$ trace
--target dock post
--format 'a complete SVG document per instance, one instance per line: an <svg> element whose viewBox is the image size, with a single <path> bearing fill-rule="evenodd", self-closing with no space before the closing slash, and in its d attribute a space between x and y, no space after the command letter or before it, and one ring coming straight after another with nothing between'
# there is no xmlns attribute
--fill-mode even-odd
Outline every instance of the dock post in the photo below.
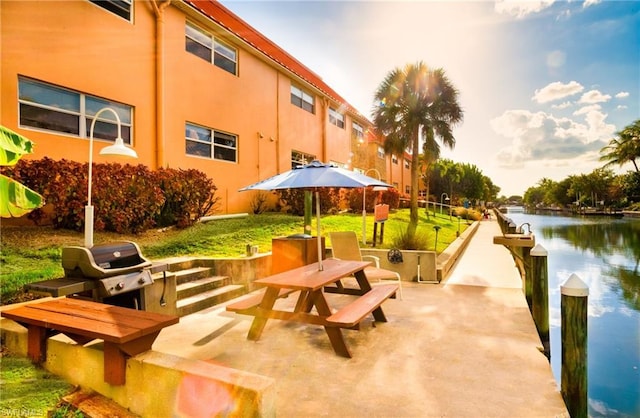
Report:
<svg viewBox="0 0 640 418"><path fill-rule="evenodd" d="M549 320L548 293L548 267L547 260L548 252L542 245L538 244L530 251L532 266L532 315L538 331L543 347L545 356L550 357Z"/></svg>
<svg viewBox="0 0 640 418"><path fill-rule="evenodd" d="M571 418L588 418L587 372L587 318L588 296L589 290L585 283L576 275L572 274L561 287L561 341L562 349L561 372L561 392Z"/></svg>
<svg viewBox="0 0 640 418"><path fill-rule="evenodd" d="M530 253L532 248L525 247L521 247L522 252L523 264L525 274L524 275L524 284L525 296L530 312L532 312L532 294L533 284L532 261Z"/></svg>

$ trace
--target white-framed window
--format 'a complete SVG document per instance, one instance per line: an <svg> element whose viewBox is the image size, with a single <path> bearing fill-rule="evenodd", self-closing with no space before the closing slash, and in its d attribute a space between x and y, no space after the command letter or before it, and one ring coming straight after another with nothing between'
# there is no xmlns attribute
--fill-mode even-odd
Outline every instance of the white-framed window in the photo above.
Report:
<svg viewBox="0 0 640 418"><path fill-rule="evenodd" d="M131 22L133 13L133 0L88 0L92 3L106 10Z"/></svg>
<svg viewBox="0 0 640 418"><path fill-rule="evenodd" d="M405 192L406 194L410 194L411 190L410 186L406 185L405 188Z"/></svg>
<svg viewBox="0 0 640 418"><path fill-rule="evenodd" d="M355 122L352 122L352 134L359 143L363 143L364 141L364 131L363 127L359 124Z"/></svg>
<svg viewBox="0 0 640 418"><path fill-rule="evenodd" d="M384 159L385 155L384 148L382 146L378 146L377 149L377 154L378 158Z"/></svg>
<svg viewBox="0 0 640 418"><path fill-rule="evenodd" d="M238 137L232 134L189 123L185 124L185 134L186 154L189 155L224 161L234 162L238 162Z"/></svg>
<svg viewBox="0 0 640 418"><path fill-rule="evenodd" d="M292 150L291 155L291 165L292 169L298 166L304 165L308 164L314 160L315 160L315 155L305 153L300 151Z"/></svg>
<svg viewBox="0 0 640 418"><path fill-rule="evenodd" d="M329 108L329 119L330 123L340 128L344 129L345 124L344 119L344 115L340 113L335 109L331 108Z"/></svg>
<svg viewBox="0 0 640 418"><path fill-rule="evenodd" d="M396 155L392 155L392 163L397 165L398 163L398 157Z"/></svg>
<svg viewBox="0 0 640 418"><path fill-rule="evenodd" d="M237 75L237 50L231 46L216 38L211 34L188 22L185 27L185 47L187 51L224 70L232 74Z"/></svg>
<svg viewBox="0 0 640 418"><path fill-rule="evenodd" d="M132 116L133 110L131 106L82 93L61 87L27 78L19 77L18 83L19 97L19 125L23 128L31 128L85 138L89 138L91 124L96 113L104 107L109 107L117 113L121 123L121 134L125 143L132 144ZM95 124L93 134L94 138L114 141L118 133L116 117L110 112L102 112Z"/></svg>
<svg viewBox="0 0 640 418"><path fill-rule="evenodd" d="M410 168L410 164L409 160L405 159L404 161L404 165L405 169L409 169Z"/></svg>
<svg viewBox="0 0 640 418"><path fill-rule="evenodd" d="M301 89L291 84L291 103L313 114L315 110L314 107L314 97Z"/></svg>

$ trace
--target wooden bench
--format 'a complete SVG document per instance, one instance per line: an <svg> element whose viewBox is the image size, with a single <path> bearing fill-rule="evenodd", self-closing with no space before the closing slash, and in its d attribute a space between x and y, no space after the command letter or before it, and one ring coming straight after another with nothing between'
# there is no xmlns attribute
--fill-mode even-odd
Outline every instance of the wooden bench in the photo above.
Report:
<svg viewBox="0 0 640 418"><path fill-rule="evenodd" d="M180 322L178 317L115 306L79 299L63 298L45 302L30 304L2 311L1 315L28 328L28 356L34 363L40 363L46 360L47 338L58 333L64 334L82 346L95 339L102 339L104 343L104 381L113 385L121 385L125 384L126 362L127 358L149 350L159 333L163 328Z"/></svg>
<svg viewBox="0 0 640 418"><path fill-rule="evenodd" d="M389 284L387 285L375 286L371 290L337 311L326 319L329 324L344 328L352 328L356 326L368 315L373 313L376 320L382 322L386 322L386 319L381 311L375 312L387 298L388 299L398 291L398 284Z"/></svg>
<svg viewBox="0 0 640 418"><path fill-rule="evenodd" d="M233 303L226 306L226 310L228 311L240 313L247 313L259 306L263 298L264 293L258 293L258 294L248 297ZM279 290L278 298L283 298L296 291L297 290L291 289L283 289L285 288Z"/></svg>

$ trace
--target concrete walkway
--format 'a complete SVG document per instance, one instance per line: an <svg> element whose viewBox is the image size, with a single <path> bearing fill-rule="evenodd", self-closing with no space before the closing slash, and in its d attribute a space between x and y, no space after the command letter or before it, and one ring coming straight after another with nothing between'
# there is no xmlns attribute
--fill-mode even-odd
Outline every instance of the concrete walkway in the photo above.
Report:
<svg viewBox="0 0 640 418"><path fill-rule="evenodd" d="M214 363L271 377L276 381L276 412L282 417L569 417L546 358L539 350L541 345L520 287L520 280L508 250L492 243L493 235L501 234L496 221L483 221L478 230L447 281L439 285L405 282L403 300L389 300L383 305L388 323L366 322L360 331L343 331L354 358L347 359L336 356L322 327L289 323L273 320L269 322L260 341L255 342L245 339L252 317L225 312L223 308L212 309L181 318L181 323L162 331L153 348L158 351ZM336 305L348 302L349 296L329 295ZM293 304L296 299L291 297L277 303Z"/></svg>

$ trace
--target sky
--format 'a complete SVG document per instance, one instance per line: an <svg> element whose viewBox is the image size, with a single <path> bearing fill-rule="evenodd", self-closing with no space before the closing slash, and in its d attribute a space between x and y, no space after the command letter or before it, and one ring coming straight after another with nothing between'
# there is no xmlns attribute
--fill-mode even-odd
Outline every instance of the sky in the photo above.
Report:
<svg viewBox="0 0 640 418"><path fill-rule="evenodd" d="M601 166L599 150L623 128L640 118L640 1L597 0L577 1L517 1L513 0L439 1L324 1L220 0L225 6L313 71L348 102L371 120L374 92L390 71L421 61L434 69L442 68L459 93L459 102L464 112L464 122L454 128L455 149L442 148L442 157L475 165L501 189L500 196L520 195L544 178L560 181L570 175L586 174ZM633 169L630 165L614 169L618 174Z"/></svg>

